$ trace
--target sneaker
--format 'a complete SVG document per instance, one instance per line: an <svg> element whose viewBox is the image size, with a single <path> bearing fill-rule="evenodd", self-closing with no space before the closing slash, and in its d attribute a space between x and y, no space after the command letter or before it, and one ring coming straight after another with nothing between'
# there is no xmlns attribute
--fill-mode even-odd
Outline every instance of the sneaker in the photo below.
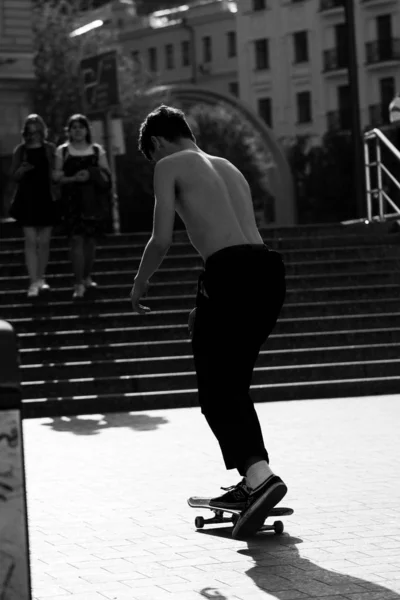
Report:
<svg viewBox="0 0 400 600"><path fill-rule="evenodd" d="M39 291L48 291L50 290L50 286L49 285L44 279L41 279L38 281Z"/></svg>
<svg viewBox="0 0 400 600"><path fill-rule="evenodd" d="M231 508L237 510L243 510L246 506L250 493L250 491L245 482L245 478L236 485L225 488L220 488L226 491L226 493L218 497L210 499L210 506L224 508L222 507Z"/></svg>
<svg viewBox="0 0 400 600"><path fill-rule="evenodd" d="M91 277L90 276L85 279L84 279L83 283L86 288L95 288L99 285L97 283L93 281Z"/></svg>
<svg viewBox="0 0 400 600"><path fill-rule="evenodd" d="M84 297L86 289L84 284L82 283L78 284L75 284L74 288L73 299L82 298Z"/></svg>
<svg viewBox="0 0 400 600"><path fill-rule="evenodd" d="M279 476L273 475L262 484L250 493L245 507L234 527L232 533L232 537L236 539L244 539L256 533L262 526L270 511L280 502L287 492L287 487Z"/></svg>
<svg viewBox="0 0 400 600"><path fill-rule="evenodd" d="M28 289L27 295L29 298L36 297L39 295L39 286L38 282L34 282L33 284L32 282Z"/></svg>

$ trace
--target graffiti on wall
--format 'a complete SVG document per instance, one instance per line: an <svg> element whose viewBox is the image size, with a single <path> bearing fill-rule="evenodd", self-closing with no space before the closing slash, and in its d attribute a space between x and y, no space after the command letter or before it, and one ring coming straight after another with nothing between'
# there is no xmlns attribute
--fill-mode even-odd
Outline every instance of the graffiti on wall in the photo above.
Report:
<svg viewBox="0 0 400 600"><path fill-rule="evenodd" d="M0 600L30 600L29 577L29 559L28 552L26 512L20 415L19 411L14 410L0 412Z"/></svg>

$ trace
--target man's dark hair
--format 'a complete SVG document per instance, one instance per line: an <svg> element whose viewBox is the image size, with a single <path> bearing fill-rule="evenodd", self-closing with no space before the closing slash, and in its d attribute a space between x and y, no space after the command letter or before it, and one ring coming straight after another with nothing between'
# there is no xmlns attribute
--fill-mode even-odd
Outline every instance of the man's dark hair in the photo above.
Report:
<svg viewBox="0 0 400 600"><path fill-rule="evenodd" d="M183 138L189 139L196 143L195 137L187 122L183 111L176 108L170 107L165 105L161 105L149 114L140 126L138 145L140 150L148 160L151 160L150 152L154 151L154 147L151 141L151 136L159 136L164 138L171 143Z"/></svg>

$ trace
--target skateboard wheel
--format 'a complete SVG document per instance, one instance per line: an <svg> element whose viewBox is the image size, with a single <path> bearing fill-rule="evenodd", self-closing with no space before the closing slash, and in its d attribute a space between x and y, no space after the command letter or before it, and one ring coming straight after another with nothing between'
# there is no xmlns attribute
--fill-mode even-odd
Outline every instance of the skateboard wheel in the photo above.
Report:
<svg viewBox="0 0 400 600"><path fill-rule="evenodd" d="M284 525L282 521L275 521L274 524L274 528L275 534L279 535L283 533L284 529Z"/></svg>
<svg viewBox="0 0 400 600"><path fill-rule="evenodd" d="M204 527L204 518L200 516L199 516L195 518L195 527L198 529L200 529Z"/></svg>

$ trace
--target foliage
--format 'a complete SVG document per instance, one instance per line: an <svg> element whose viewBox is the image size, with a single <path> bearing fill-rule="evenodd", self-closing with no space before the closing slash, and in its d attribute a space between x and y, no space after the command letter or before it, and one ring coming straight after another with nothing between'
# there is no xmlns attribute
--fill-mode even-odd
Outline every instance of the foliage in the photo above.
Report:
<svg viewBox="0 0 400 600"><path fill-rule="evenodd" d="M288 149L288 159L293 171L296 185L299 223L326 222L350 219L355 217L355 187L353 171L354 165L354 151L351 137L345 133L328 132L322 138L321 145L310 147L310 142L308 138L303 136L294 139Z"/></svg>
<svg viewBox="0 0 400 600"><path fill-rule="evenodd" d="M72 38L68 35L74 28L74 20L77 15L76 8L62 2L47 2L43 0L37 0L33 10L34 52L35 85L34 90L34 110L43 117L49 128L51 138L55 141L61 134L68 115L77 112L83 112L79 84L79 76L78 67L81 41L77 38Z"/></svg>
<svg viewBox="0 0 400 600"><path fill-rule="evenodd" d="M137 143L140 124L147 114L160 103L170 101L166 93L147 95L148 89L158 83L154 76L133 62L131 56L124 54L113 32L102 28L80 36L70 38L70 33L79 23L81 0L36 0L34 10L35 54L35 69L34 110L43 116L50 130L52 140L59 144L64 138L64 128L67 118L75 112L84 112L80 89L79 63L83 57L111 49L115 49L117 53L121 107L119 115L123 118L126 149L126 154L116 159L122 225L125 230L146 229L150 226L154 202L152 184L153 166L138 152ZM208 152L224 156L240 169L249 182L256 210L262 213L266 207L270 221L273 199L268 193L266 182L267 165L269 160L257 135L248 123L233 109L222 106L214 107L195 105L186 109L200 146Z"/></svg>
<svg viewBox="0 0 400 600"><path fill-rule="evenodd" d="M33 23L35 51L34 65L35 71L34 110L43 116L49 128L54 141L59 141L63 136L63 128L68 117L75 112L85 112L82 100L79 69L82 58L108 51L112 49L116 51L122 113L132 104L132 89L137 94L156 82L154 77L143 69L139 70L131 57L122 50L118 43L116 31L101 28L76 37L70 37L70 33L74 30L79 22L81 0L36 0Z"/></svg>

